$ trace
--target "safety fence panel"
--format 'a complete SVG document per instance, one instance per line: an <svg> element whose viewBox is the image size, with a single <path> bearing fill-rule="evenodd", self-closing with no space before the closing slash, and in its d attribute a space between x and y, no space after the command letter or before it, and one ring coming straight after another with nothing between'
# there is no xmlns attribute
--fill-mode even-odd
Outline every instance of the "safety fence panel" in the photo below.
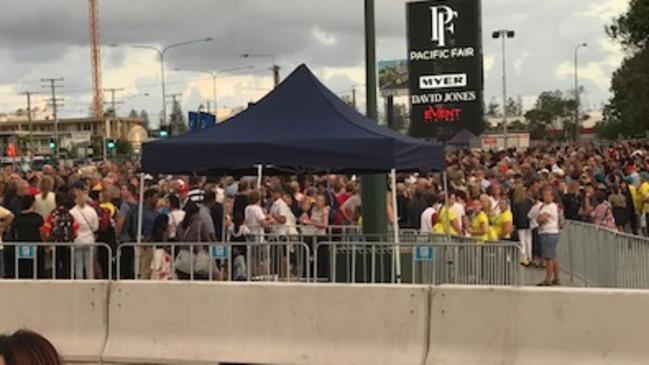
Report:
<svg viewBox="0 0 649 365"><path fill-rule="evenodd" d="M309 246L305 242L283 241L265 242L229 242L225 243L185 242L150 243L127 243L119 246L117 252L117 280L139 279L146 280L175 280L262 281L307 282L311 280L311 255Z"/></svg>
<svg viewBox="0 0 649 365"><path fill-rule="evenodd" d="M313 274L315 282L348 283L399 283L440 285L445 284L488 285L499 285L508 286L521 284L522 270L520 264L520 250L518 245L506 243L487 243L483 244L465 243L432 243L428 242L414 243L358 242L319 242L314 249L314 267Z"/></svg>
<svg viewBox="0 0 649 365"><path fill-rule="evenodd" d="M649 289L649 239L642 237L616 232L606 228L584 223L570 221L562 229L558 250L558 257L562 271L568 274L572 283L592 287Z"/></svg>
<svg viewBox="0 0 649 365"><path fill-rule="evenodd" d="M0 269L0 278L11 279L103 279L112 278L115 267L112 248L105 243L65 243L43 242L2 242Z"/></svg>

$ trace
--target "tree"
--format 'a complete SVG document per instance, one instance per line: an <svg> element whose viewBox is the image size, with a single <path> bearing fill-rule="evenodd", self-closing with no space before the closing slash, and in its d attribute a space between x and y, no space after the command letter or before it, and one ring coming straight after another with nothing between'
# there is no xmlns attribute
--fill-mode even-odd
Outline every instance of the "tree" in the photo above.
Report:
<svg viewBox="0 0 649 365"><path fill-rule="evenodd" d="M498 111L500 107L499 103L497 102L495 98L492 98L487 107L487 113L486 111L487 116L492 117L497 117L498 115Z"/></svg>
<svg viewBox="0 0 649 365"><path fill-rule="evenodd" d="M628 11L615 19L612 24L605 28L610 37L619 42L626 47L627 47L633 52L649 47L649 1L645 0L630 0Z"/></svg>
<svg viewBox="0 0 649 365"><path fill-rule="evenodd" d="M649 99L649 46L635 55L626 58L621 66L614 74L612 79L611 88L613 95L608 104L604 109L604 121L598 129L598 133L605 138L616 138L620 135L627 136L643 136L645 131L649 130L649 103L645 102Z"/></svg>
<svg viewBox="0 0 649 365"><path fill-rule="evenodd" d="M131 111L129 113L129 118L138 118L138 113L135 109L131 109Z"/></svg>
<svg viewBox="0 0 649 365"><path fill-rule="evenodd" d="M604 121L597 128L597 133L601 136L607 138L616 138L620 136L643 136L649 128L649 104L645 101L649 100L649 0L631 0L627 12L614 20L612 24L606 28L608 34L626 48L627 56L620 67L613 75L611 85L613 96L604 109Z"/></svg>
<svg viewBox="0 0 649 365"><path fill-rule="evenodd" d="M525 119L527 120L530 133L533 139L546 139L548 129L564 129L564 137L573 136L575 132L574 113L576 105L575 100L570 98L566 98L560 90L554 91L546 91L541 93L537 100L534 108L525 113Z"/></svg>
<svg viewBox="0 0 649 365"><path fill-rule="evenodd" d="M149 128L149 117L147 112L145 111L147 110L141 110L139 114L139 118L143 121L143 127L148 130Z"/></svg>
<svg viewBox="0 0 649 365"><path fill-rule="evenodd" d="M517 101L513 98L509 97L507 101L506 108L506 114L508 117L511 116L519 116L522 112Z"/></svg>
<svg viewBox="0 0 649 365"><path fill-rule="evenodd" d="M181 135L187 132L187 126L183 112L180 104L176 101L173 105L171 114L169 120L170 128L171 126L172 135L176 136Z"/></svg>

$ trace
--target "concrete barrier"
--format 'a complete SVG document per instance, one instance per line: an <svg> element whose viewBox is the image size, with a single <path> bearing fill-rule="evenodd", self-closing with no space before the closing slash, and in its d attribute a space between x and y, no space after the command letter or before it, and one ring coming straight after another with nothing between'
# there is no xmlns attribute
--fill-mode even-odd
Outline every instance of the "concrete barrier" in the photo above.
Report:
<svg viewBox="0 0 649 365"><path fill-rule="evenodd" d="M96 363L100 360L107 333L107 283L103 282L27 281L0 280L0 333L11 333L21 329L29 329L42 334L53 342L67 363L76 362L85 362Z"/></svg>
<svg viewBox="0 0 649 365"><path fill-rule="evenodd" d="M423 364L427 345L429 298L430 288L423 286L377 286L193 283L119 282L111 285L109 336L102 361L110 363L209 363L228 362L252 364L414 364Z"/></svg>
<svg viewBox="0 0 649 365"><path fill-rule="evenodd" d="M649 347L646 342L649 337L649 291L581 289L494 288L474 287L440 287L432 289L430 349L426 365L491 365L582 364L586 365L623 364L646 364L649 360Z"/></svg>

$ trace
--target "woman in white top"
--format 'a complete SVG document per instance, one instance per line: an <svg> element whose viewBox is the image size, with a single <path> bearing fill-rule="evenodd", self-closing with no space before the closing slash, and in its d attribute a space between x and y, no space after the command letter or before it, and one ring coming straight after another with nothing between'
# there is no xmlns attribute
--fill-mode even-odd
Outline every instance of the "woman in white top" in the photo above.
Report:
<svg viewBox="0 0 649 365"><path fill-rule="evenodd" d="M257 191L253 191L248 195L249 205L245 208L244 215L244 224L247 228L250 235L254 237L254 241L259 241L262 237L264 233L264 228L272 223L272 219L265 214L261 206L261 194Z"/></svg>
<svg viewBox="0 0 649 365"><path fill-rule="evenodd" d="M315 236L321 236L325 235L326 229L328 225L329 215L329 208L326 204L326 200L324 194L318 194L316 198L315 205L311 210L310 215L305 217L302 223L310 227L313 227L311 233Z"/></svg>
<svg viewBox="0 0 649 365"><path fill-rule="evenodd" d="M74 255L75 265L75 279L83 279L85 274L85 278L90 279L94 279L93 270L93 260L95 248L88 245L96 243L94 234L98 229L99 224L97 214L94 208L86 204L88 199L84 191L79 191L76 196L76 205L69 211L80 228L74 241L75 245L75 251Z"/></svg>
<svg viewBox="0 0 649 365"><path fill-rule="evenodd" d="M55 195L52 191L53 189L53 180L49 176L45 176L41 179L39 187L40 193L35 196L35 202L34 211L43 217L44 221L48 217L51 212L56 208Z"/></svg>
<svg viewBox="0 0 649 365"><path fill-rule="evenodd" d="M538 236L542 255L546 268L546 279L537 285L541 286L551 286L560 285L559 274L559 264L556 256L557 246L559 239L559 209L556 203L554 203L554 196L551 188L545 188L543 191L543 203L540 208L536 221L538 224Z"/></svg>
<svg viewBox="0 0 649 365"><path fill-rule="evenodd" d="M170 211L168 219L168 236L170 241L176 241L177 235L177 228L182 222L185 216L185 211L180 208L180 200L175 194L170 194L167 198L169 202Z"/></svg>

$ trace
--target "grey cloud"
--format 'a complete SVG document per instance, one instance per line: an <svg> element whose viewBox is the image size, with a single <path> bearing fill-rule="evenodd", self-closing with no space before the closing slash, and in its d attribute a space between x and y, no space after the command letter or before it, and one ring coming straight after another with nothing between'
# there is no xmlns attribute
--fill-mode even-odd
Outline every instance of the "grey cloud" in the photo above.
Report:
<svg viewBox="0 0 649 365"><path fill-rule="evenodd" d="M233 66L242 62L238 57L241 52L274 53L285 74L304 61L316 70L322 67L361 67L363 63L363 2L359 0L210 0L101 0L100 5L102 43L163 44L208 36L215 37L213 42L170 51L168 55L168 68L209 69ZM592 44L583 60L600 60L609 54L596 43L603 37L604 20L580 15L587 7L600 0L483 0L483 23L485 55L495 57L495 66L486 76L486 99L500 93L500 43L490 39L490 31L504 26L518 31L517 38L508 44L508 52L511 94L535 95L546 89L571 88L570 79L560 80L555 79L556 68L563 62L571 61L573 45L584 40ZM71 88L89 90L90 52L78 50L88 45L87 0L0 0L0 25L0 56L0 84L27 84L43 76L58 73L65 77ZM405 0L376 0L379 58L404 58L406 53ZM124 64L126 49L104 51L104 68L118 68ZM608 98L608 92L585 80L590 99L600 101ZM319 43L312 33L316 27L337 41L329 47ZM521 74L517 76L511 63L525 53L530 54L521 64ZM250 60L253 64L264 65L270 61ZM68 59L69 54L74 54L77 59ZM157 92L151 86L149 92Z"/></svg>

